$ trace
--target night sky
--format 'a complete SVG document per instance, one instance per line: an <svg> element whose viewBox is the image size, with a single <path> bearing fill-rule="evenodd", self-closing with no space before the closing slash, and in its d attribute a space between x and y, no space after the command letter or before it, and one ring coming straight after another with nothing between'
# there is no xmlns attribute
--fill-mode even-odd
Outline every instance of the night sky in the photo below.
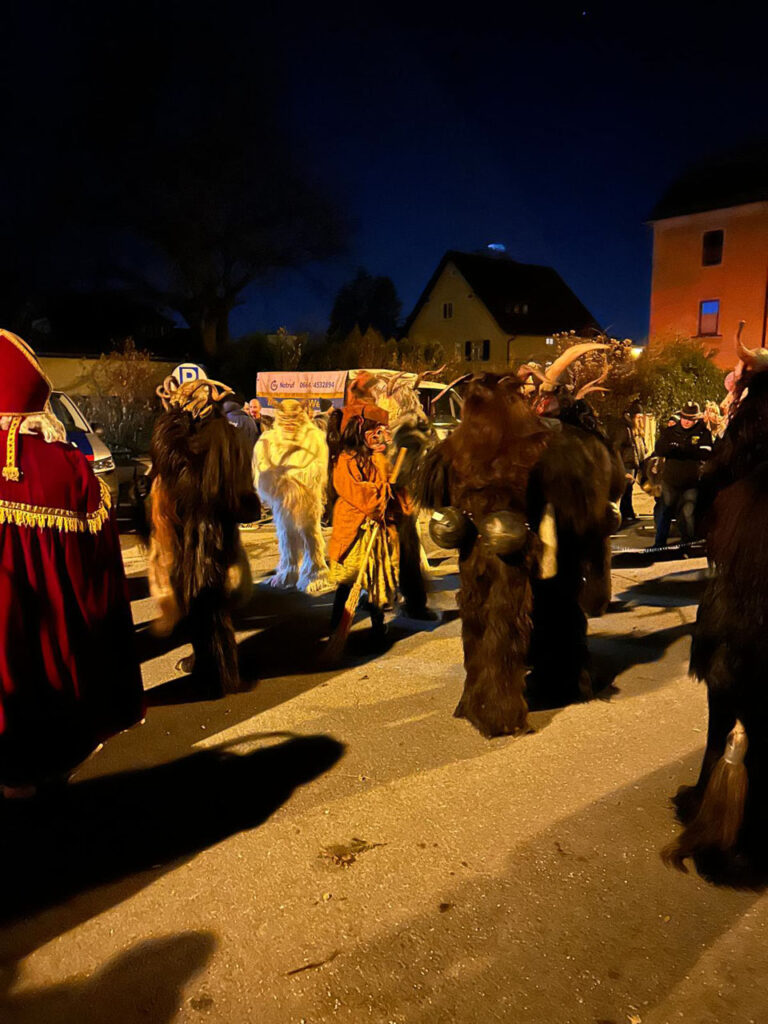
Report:
<svg viewBox="0 0 768 1024"><path fill-rule="evenodd" d="M768 132L768 83L765 24L739 14L735 5L617 3L594 5L512 5L501 22L481 5L468 5L464 15L438 15L415 28L391 22L372 25L341 24L291 43L293 121L320 173L336 183L357 223L354 251L343 267L313 271L312 277L264 296L236 314L236 322L247 324L252 314L300 327L321 326L336 287L358 264L393 278L408 313L445 249L474 250L501 241L515 260L553 265L602 324L620 335L641 339L647 334L651 259L651 230L644 222L662 190L691 161Z"/></svg>
<svg viewBox="0 0 768 1024"><path fill-rule="evenodd" d="M393 278L407 316L445 249L477 250L492 242L504 243L511 258L554 266L600 322L615 334L641 339L647 334L652 232L644 222L664 188L692 161L768 134L767 17L741 14L738 5L630 3L507 5L501 18L490 5L385 7L345 10L332 4L307 15L300 6L248 7L222 3L202 7L212 47L231 47L234 82L269 53L284 127L307 174L333 195L353 226L347 254L333 263L282 274L250 290L232 317L233 335L284 324L293 330L324 330L336 290L361 267ZM121 28L113 16L116 6L77 5L78 16L62 35L62 21L76 6L56 5L51 21L30 4L6 45L5 82L15 79L16 114L3 124L6 170L18 134L35 143L48 138L47 169L56 168L56 145L67 144L60 126L98 85L78 79L78 65L134 20L136 59L131 71L139 94L142 77L141 43L157 5L126 4ZM166 35L157 51L173 49L174 18L197 18L194 3L166 5ZM46 179L39 169L22 180L28 192ZM259 132L246 118L242 131Z"/></svg>

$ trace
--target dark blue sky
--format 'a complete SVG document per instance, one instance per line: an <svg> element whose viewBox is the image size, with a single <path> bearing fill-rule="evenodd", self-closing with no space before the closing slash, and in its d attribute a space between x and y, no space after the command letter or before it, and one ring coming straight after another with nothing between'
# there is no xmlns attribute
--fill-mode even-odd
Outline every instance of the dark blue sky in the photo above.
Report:
<svg viewBox="0 0 768 1024"><path fill-rule="evenodd" d="M233 317L233 333L285 324L292 329L324 329L336 289L361 266L394 279L407 316L443 252L450 248L475 250L492 241L503 242L515 260L554 265L595 316L615 333L641 339L647 334L652 232L644 222L661 191L691 161L768 132L765 16L748 18L724 4L617 4L510 5L501 19L482 6L401 21L394 15L356 22L343 18L285 28L279 32L290 122L303 164L332 190L354 223L351 251L338 263L284 276L252 290Z"/></svg>

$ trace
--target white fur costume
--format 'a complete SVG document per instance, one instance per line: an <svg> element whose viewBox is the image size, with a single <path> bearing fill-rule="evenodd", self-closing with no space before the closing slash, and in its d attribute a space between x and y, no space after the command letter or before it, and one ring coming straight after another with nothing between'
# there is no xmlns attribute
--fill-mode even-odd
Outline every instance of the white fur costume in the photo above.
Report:
<svg viewBox="0 0 768 1024"><path fill-rule="evenodd" d="M328 470L328 449L324 433L311 422L300 402L289 399L282 402L276 411L274 427L262 434L254 448L253 463L254 477L259 495L272 510L279 543L279 561L276 572L270 581L272 586L285 588L295 586L308 593L316 593L329 588L321 525Z"/></svg>

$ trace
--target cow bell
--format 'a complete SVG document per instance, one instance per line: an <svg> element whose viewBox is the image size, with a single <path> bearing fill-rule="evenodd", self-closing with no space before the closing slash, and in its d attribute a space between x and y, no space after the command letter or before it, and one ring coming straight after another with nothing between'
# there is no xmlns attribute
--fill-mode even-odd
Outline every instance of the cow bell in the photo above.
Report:
<svg viewBox="0 0 768 1024"><path fill-rule="evenodd" d="M490 513L482 518L478 523L478 531L491 553L501 557L509 556L518 553L524 546L527 540L528 526L524 513L508 510L499 510Z"/></svg>
<svg viewBox="0 0 768 1024"><path fill-rule="evenodd" d="M458 509L454 507L442 507L434 511L429 523L429 534L433 542L439 547L445 549L458 548L467 535L470 524L466 516Z"/></svg>

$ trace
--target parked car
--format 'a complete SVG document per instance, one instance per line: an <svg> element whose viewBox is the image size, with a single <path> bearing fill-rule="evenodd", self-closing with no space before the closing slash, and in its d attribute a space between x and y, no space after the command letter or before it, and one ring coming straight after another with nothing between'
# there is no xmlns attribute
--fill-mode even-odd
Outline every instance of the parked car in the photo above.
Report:
<svg viewBox="0 0 768 1024"><path fill-rule="evenodd" d="M68 440L83 453L92 466L94 471L108 486L115 506L118 500L118 477L112 453L100 435L100 428L98 424L91 425L71 397L61 391L54 391L51 396L51 404L55 415L65 427Z"/></svg>

